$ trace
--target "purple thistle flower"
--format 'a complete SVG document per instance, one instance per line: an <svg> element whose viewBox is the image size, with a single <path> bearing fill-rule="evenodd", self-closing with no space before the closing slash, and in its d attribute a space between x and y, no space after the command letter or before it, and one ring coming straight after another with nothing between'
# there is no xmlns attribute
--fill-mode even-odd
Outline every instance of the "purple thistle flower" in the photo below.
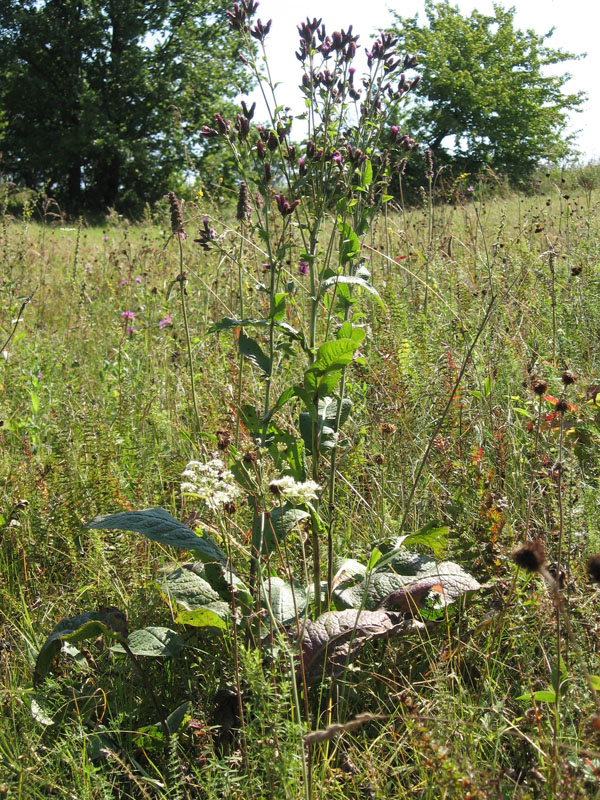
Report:
<svg viewBox="0 0 600 800"><path fill-rule="evenodd" d="M139 285L140 284L144 281L143 280L141 276L139 276L135 278L135 283Z"/></svg>
<svg viewBox="0 0 600 800"><path fill-rule="evenodd" d="M119 286L120 287L128 286L130 283L130 281L128 279L124 279L120 281Z"/></svg>
<svg viewBox="0 0 600 800"><path fill-rule="evenodd" d="M135 312L131 311L123 311L121 315L124 321L128 321L129 320L133 321L135 318Z"/></svg>
<svg viewBox="0 0 600 800"><path fill-rule="evenodd" d="M309 274L309 266L308 262L303 261L299 261L298 266L298 274L301 276L305 276Z"/></svg>
<svg viewBox="0 0 600 800"><path fill-rule="evenodd" d="M159 329L164 329L165 327L172 326L173 323L170 315L168 315L159 321L158 326L159 324Z"/></svg>

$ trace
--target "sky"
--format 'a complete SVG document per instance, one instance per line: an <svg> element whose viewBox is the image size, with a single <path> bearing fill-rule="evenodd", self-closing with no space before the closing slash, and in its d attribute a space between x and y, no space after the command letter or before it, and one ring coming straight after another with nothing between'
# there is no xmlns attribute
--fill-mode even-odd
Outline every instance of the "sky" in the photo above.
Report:
<svg viewBox="0 0 600 800"><path fill-rule="evenodd" d="M295 114L303 111L303 98L297 87L301 76L299 65L294 53L298 46L297 24L306 18L321 17L329 33L353 25L353 34L360 34L359 44L364 46L370 42L377 31L390 25L393 19L390 8L403 16L412 16L418 13L421 20L426 21L422 0L302 0L298 3L281 0L260 0L256 17L265 21L272 19L272 27L266 43L270 67L274 80L278 81L277 100L279 104L290 106ZM544 34L554 27L554 34L546 43L551 47L578 54L587 53L587 58L558 65L558 69L570 72L574 78L563 88L569 92L584 91L589 96L580 113L573 112L570 119L570 131L580 130L577 145L582 154L582 160L600 160L600 49L597 44L600 19L600 2L593 0L510 0L500 5L517 8L515 23L519 29L532 29L539 34ZM451 0L451 5L459 5L462 14L467 15L475 8L483 13L492 13L493 0ZM266 117L260 114L260 97L257 92L251 99L257 99L257 117Z"/></svg>

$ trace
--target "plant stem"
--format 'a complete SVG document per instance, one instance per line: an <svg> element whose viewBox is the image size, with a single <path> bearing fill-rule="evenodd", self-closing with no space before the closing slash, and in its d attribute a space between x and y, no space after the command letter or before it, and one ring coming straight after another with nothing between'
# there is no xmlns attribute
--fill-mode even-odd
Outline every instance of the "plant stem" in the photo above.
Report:
<svg viewBox="0 0 600 800"><path fill-rule="evenodd" d="M195 382L191 344L188 321L185 297L185 278L183 266L183 250L181 237L177 234L180 258L180 272L177 280L180 285L182 311L190 374L192 402L195 418L195 424L196 434L199 435L201 428L195 389Z"/></svg>

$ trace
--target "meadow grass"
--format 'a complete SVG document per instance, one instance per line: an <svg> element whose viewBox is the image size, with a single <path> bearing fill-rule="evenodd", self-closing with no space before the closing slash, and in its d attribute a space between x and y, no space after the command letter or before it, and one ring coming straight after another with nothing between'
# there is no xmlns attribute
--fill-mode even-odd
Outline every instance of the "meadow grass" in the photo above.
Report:
<svg viewBox="0 0 600 800"><path fill-rule="evenodd" d="M596 186L575 173L543 179L536 196L485 197L485 188L429 209L391 210L379 217L361 249L385 306L362 303L368 331L363 362L349 368L345 387L355 406L344 433L350 445L338 459L334 539L337 554L367 559L373 542L439 520L450 528L447 557L467 569L485 587L432 628L403 640L369 643L343 675L310 688L300 721L292 678L279 661L234 640L231 626L221 634L177 625L157 586L179 553L122 531L83 529L96 514L161 506L180 519L213 524L209 513L180 496L180 475L189 459L218 450L219 438L236 430L237 349L228 333L206 334L212 324L239 309L237 254L239 223L217 206L185 207L186 224L208 213L219 222L219 246L207 253L189 240L183 242L194 378L201 425L197 433L177 279L181 266L165 208L136 226L113 216L102 229L4 218L0 242L3 270L0 299L1 345L15 329L0 362L0 593L0 798L306 798L308 753L312 797L388 798L589 797L598 794L600 762L598 716L582 665L597 674L599 595L586 576L586 559L600 549L598 529L600 301L598 198ZM166 715L190 700L191 717L168 745L146 727L159 723L143 682L131 663L97 640L72 657L63 656L53 676L33 690L33 667L40 647L59 619L110 605L125 611L133 629L155 624L178 628L186 644L177 659L146 659L143 667ZM562 635L562 669L557 670L556 600L543 579L516 570L511 553L529 536L544 538L551 569L561 541L561 582L574 639ZM265 316L266 299L260 242L250 242L241 265L247 316ZM293 251L285 275L297 300L287 311L290 324L305 328L306 278L297 275ZM308 748L302 735L368 712L374 719ZM241 401L256 405L264 389L259 374L246 365ZM241 505L232 515L230 534L248 546L248 509ZM531 390L533 379L548 381L547 396L571 403L564 414ZM540 699L558 679L560 703ZM242 691L242 722L230 689L238 684ZM565 387L560 375L568 368L578 379ZM293 429L298 423L287 410L280 417ZM250 445L242 425L241 446ZM281 374L297 369L291 360Z"/></svg>

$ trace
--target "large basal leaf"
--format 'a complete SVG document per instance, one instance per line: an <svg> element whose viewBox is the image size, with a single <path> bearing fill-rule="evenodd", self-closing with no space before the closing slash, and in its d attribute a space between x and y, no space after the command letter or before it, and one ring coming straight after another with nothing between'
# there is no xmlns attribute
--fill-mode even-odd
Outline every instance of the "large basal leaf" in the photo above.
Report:
<svg viewBox="0 0 600 800"><path fill-rule="evenodd" d="M287 503L281 507L277 507L268 512L263 512L256 517L253 524L253 542L257 550L262 539L261 552L276 552L277 543L281 544L290 531L301 521L309 517L309 513L301 509L294 508Z"/></svg>
<svg viewBox="0 0 600 800"><path fill-rule="evenodd" d="M64 618L56 626L44 643L38 654L35 666L33 679L34 685L39 684L50 672L62 648L63 642L77 643L89 639L94 639L100 636L105 636L109 639L118 641L124 639L127 635L127 621L125 615L116 609L112 608L97 612L86 612L71 618Z"/></svg>
<svg viewBox="0 0 600 800"><path fill-rule="evenodd" d="M423 623L411 619L407 620L382 610L376 611L359 611L352 609L343 611L327 612L314 621L308 621L305 626L301 649L305 674L308 680L318 679L325 674L340 674L353 659L364 644L375 639L391 636L400 636L425 627Z"/></svg>
<svg viewBox="0 0 600 800"><path fill-rule="evenodd" d="M296 618L296 613L300 620L306 611L307 603L307 592L299 583L294 582L293 586L279 577L270 577L263 581L262 595L263 601L268 598L275 618L284 625L293 622Z"/></svg>
<svg viewBox="0 0 600 800"><path fill-rule="evenodd" d="M128 638L127 643L132 653L137 656L160 657L167 658L176 656L183 647L183 642L180 636L174 631L167 628L155 626L151 626L131 632ZM125 649L120 643L110 649L115 652L126 653Z"/></svg>
<svg viewBox="0 0 600 800"><path fill-rule="evenodd" d="M106 515L97 516L84 526L89 529L114 529L138 532L150 539L169 546L195 551L203 561L216 561L226 563L226 556L221 550L203 530L199 535L161 508L153 508L133 512L129 511Z"/></svg>
<svg viewBox="0 0 600 800"><path fill-rule="evenodd" d="M169 574L160 586L161 590L169 600L176 615L176 622L199 627L210 627L222 629L227 627L226 622L231 616L231 608L211 586L205 578L195 572L191 565L186 565Z"/></svg>
<svg viewBox="0 0 600 800"><path fill-rule="evenodd" d="M338 339L324 343L318 350L316 358L312 365L304 374L304 388L315 395L325 396L336 385L342 370L352 362L355 351L360 345L352 339Z"/></svg>
<svg viewBox="0 0 600 800"><path fill-rule="evenodd" d="M342 608L357 608L374 609L383 608L407 612L413 612L420 607L427 596L434 591L438 596L438 605L445 606L454 603L465 593L479 590L481 585L458 565L452 562L437 563L427 559L416 575L408 575L386 570L372 572L359 583L351 585L347 582L339 586L334 592L335 605Z"/></svg>

